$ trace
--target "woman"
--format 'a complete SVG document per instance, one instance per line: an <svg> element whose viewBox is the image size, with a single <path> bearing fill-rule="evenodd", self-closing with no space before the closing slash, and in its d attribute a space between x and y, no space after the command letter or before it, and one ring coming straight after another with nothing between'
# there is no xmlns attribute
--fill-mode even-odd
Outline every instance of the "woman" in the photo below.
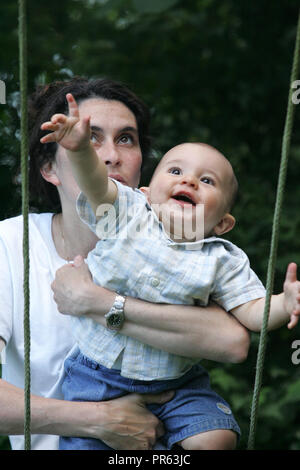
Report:
<svg viewBox="0 0 300 470"><path fill-rule="evenodd" d="M70 327L70 318L59 314L51 294L50 285L58 268L80 255L75 264L59 271L58 280L53 284L60 309L75 313L65 299L76 300L76 307L80 313L91 312L99 317L109 310L115 299L115 293L94 286L82 260L96 243L96 237L80 222L75 209L75 203L79 190L73 178L64 150L55 144L42 145L40 125L55 113L66 112L65 94L71 92L79 104L80 113L91 116L92 138L99 158L103 158L109 169L109 175L127 185L138 186L142 157L146 158L150 148L148 135L149 115L143 103L123 85L107 80L74 79L67 82L55 83L41 89L32 97L30 109L30 190L37 192L41 200L58 213L30 214L31 359L32 381L32 449L56 449L58 440L56 435L94 437L101 439L111 447L118 449L151 449L155 441L163 432L162 425L145 407L146 403L163 402L170 399L170 395L152 396L130 396L104 403L72 403L60 400L60 383L65 356L72 350L73 342ZM189 356L237 362L246 358L249 341L247 331L219 308L212 306L206 309L192 307L152 305L130 297L126 302L124 333L166 350ZM0 383L0 434L18 435L11 438L13 448L20 449L23 445L23 388L22 278L19 266L22 255L22 218L18 217L1 222L0 227L1 292L0 333L2 346L6 343L6 363L3 368L3 379ZM67 288L66 275L71 275ZM224 353L228 348L231 352L229 356ZM182 321L182 307L186 313ZM76 285L78 296L73 290Z"/></svg>

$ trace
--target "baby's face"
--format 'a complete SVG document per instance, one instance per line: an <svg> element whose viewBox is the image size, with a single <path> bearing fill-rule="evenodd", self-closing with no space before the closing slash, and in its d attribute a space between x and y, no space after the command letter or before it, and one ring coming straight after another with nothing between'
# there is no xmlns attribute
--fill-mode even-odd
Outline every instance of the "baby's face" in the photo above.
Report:
<svg viewBox="0 0 300 470"><path fill-rule="evenodd" d="M226 158L216 150L204 144L187 143L176 146L166 153L156 169L149 186L148 197L150 203L167 231L175 241L178 234L183 234L181 241L189 241L198 240L213 234L220 235L231 229L234 224L234 218L227 213L228 200L230 196L233 173L232 167ZM192 228L193 234L192 238L184 232L183 224ZM233 219L228 220L227 215Z"/></svg>

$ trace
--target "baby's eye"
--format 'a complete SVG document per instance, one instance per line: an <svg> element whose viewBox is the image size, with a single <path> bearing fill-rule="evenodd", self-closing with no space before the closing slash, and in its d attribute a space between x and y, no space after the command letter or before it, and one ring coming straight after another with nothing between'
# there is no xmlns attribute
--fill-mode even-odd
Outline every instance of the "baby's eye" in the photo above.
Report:
<svg viewBox="0 0 300 470"><path fill-rule="evenodd" d="M181 169L176 167L172 168L170 168L169 170L169 174L170 173L174 175L181 175L182 173Z"/></svg>
<svg viewBox="0 0 300 470"><path fill-rule="evenodd" d="M214 182L211 178L207 177L202 177L201 180L203 182L206 184L214 185Z"/></svg>

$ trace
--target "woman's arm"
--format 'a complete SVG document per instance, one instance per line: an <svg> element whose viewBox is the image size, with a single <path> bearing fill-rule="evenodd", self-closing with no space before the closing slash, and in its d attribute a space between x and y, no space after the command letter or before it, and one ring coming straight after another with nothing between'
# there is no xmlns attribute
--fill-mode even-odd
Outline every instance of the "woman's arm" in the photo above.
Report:
<svg viewBox="0 0 300 470"><path fill-rule="evenodd" d="M162 436L164 432L162 424L146 407L146 403L164 403L173 397L172 392L167 392L157 395L144 395L132 394L110 401L96 403L92 402L72 402L31 395L31 434L47 434L69 436L91 437L103 440L107 445L117 450L129 450L133 449L140 450L151 449L158 438ZM24 433L24 394L23 390L0 379L0 435L19 435ZM4 343L0 338L0 353Z"/></svg>
<svg viewBox="0 0 300 470"><path fill-rule="evenodd" d="M160 304L151 303L129 297L127 297L125 304L125 321L122 329L122 333L157 348L162 349L168 352L194 358L201 358L224 362L241 362L246 359L250 342L248 331L232 316L216 305L211 305L205 308L191 306ZM57 271L55 280L52 284L55 300L61 313L77 315L88 315L101 324L106 325L104 317L111 307L115 298L115 293L94 284L87 266L81 257L77 257L72 265L65 265Z"/></svg>

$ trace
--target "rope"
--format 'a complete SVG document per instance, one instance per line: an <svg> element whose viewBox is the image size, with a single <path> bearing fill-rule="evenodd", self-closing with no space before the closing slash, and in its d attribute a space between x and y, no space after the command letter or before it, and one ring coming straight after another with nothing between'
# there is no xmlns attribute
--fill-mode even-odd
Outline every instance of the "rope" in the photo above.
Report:
<svg viewBox="0 0 300 470"><path fill-rule="evenodd" d="M287 171L288 158L289 154L295 106L292 101L292 83L296 80L299 66L300 40L300 10L299 13L295 46L291 77L286 118L282 143L280 170L279 173L276 199L272 231L270 253L268 265L266 289L266 298L263 319L263 323L260 337L256 368L255 384L254 389L252 404L249 435L248 442L248 449L250 450L254 448L255 435L257 419L259 397L262 381L263 366L266 348L267 332L271 296L273 289L274 274L276 261L279 231L281 211Z"/></svg>
<svg viewBox="0 0 300 470"><path fill-rule="evenodd" d="M28 218L29 207L28 186L28 128L27 105L27 40L26 17L26 0L19 0L19 73L20 85L21 107L21 165L22 187L22 203L23 225L23 247L24 279L23 283L24 295L24 367L25 371L24 384L24 426L25 450L30 450L31 446L30 427L31 414L30 413L30 328L29 305L29 241Z"/></svg>

